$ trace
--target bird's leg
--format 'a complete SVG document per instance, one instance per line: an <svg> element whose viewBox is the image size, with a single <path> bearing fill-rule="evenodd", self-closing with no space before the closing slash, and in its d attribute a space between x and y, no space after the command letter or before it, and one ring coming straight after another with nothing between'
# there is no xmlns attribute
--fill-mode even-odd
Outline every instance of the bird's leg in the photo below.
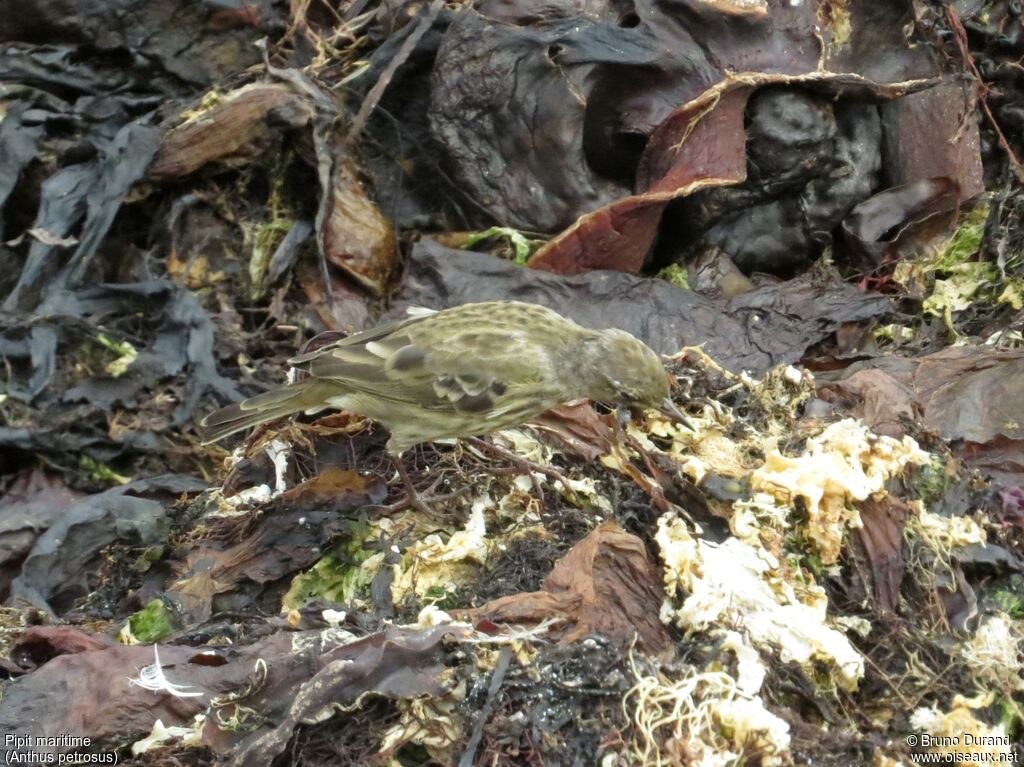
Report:
<svg viewBox="0 0 1024 767"><path fill-rule="evenodd" d="M397 471L405 489L406 495L405 503L410 506L421 512L429 515L431 513L429 508L424 502L415 488L402 459L399 454L394 454L392 458Z"/></svg>
<svg viewBox="0 0 1024 767"><path fill-rule="evenodd" d="M535 473L539 473L561 483L569 495L575 494L568 479L568 478L550 466L547 466L530 461L517 454L491 442L475 437L467 437L466 441L479 449L502 458L510 462L530 477L540 501L543 503L544 494Z"/></svg>
<svg viewBox="0 0 1024 767"><path fill-rule="evenodd" d="M400 478L405 492L404 496L394 503L380 507L381 512L386 514L399 511L409 506L432 518L438 517L436 513L432 511L428 503L438 504L446 502L459 497L468 492L472 488L464 487L445 495L435 495L431 494L441 479L440 476L430 488L426 497L420 494L415 488L404 463L399 455L392 453L390 455Z"/></svg>

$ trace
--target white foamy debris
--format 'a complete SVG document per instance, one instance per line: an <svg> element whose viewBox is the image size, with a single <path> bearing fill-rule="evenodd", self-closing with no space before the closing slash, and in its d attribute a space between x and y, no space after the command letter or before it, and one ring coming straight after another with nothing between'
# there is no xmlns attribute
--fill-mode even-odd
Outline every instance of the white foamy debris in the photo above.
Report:
<svg viewBox="0 0 1024 767"><path fill-rule="evenodd" d="M782 372L782 376L784 380L793 385L800 385L804 379L804 373L800 370L791 365L787 365Z"/></svg>
<svg viewBox="0 0 1024 767"><path fill-rule="evenodd" d="M599 488L595 479L588 477L577 479L569 477L568 482L572 492L586 499L592 506L609 514L613 513L614 509L610 500Z"/></svg>
<svg viewBox="0 0 1024 767"><path fill-rule="evenodd" d="M779 755L788 749L790 741L789 726L784 720L768 711L760 698L747 699L737 697L718 701L713 707L714 717L720 727L729 732L734 743L740 746L752 743L757 744L765 756L761 764L783 763ZM727 764L735 764L730 760Z"/></svg>
<svg viewBox="0 0 1024 767"><path fill-rule="evenodd" d="M726 631L724 640L720 643L721 648L731 650L737 658L737 669L736 680L738 690L745 695L753 696L757 694L760 690L767 671L757 650L753 648L743 635L735 631Z"/></svg>
<svg viewBox="0 0 1024 767"><path fill-rule="evenodd" d="M393 566L392 599L398 604L410 591L422 597L432 589L450 590L469 580L486 561L491 543L487 538L484 510L492 504L489 497L483 496L474 500L469 518L464 529L455 532L446 541L438 534L431 534L418 541L406 551L400 563Z"/></svg>
<svg viewBox="0 0 1024 767"><path fill-rule="evenodd" d="M454 620L450 614L433 604L428 604L419 611L415 626L421 628L428 628L443 625L453 624Z"/></svg>
<svg viewBox="0 0 1024 767"><path fill-rule="evenodd" d="M846 419L829 425L820 435L808 440L803 454L793 457L783 455L775 444L770 447L764 465L754 471L750 479L752 490L773 494L778 500L791 503L802 497L808 513L805 535L817 548L822 562L828 566L838 561L846 528L860 526L859 514L849 501L861 501L883 490L886 480L901 473L907 465L928 463L929 457L909 435L900 440L873 434L856 419Z"/></svg>
<svg viewBox="0 0 1024 767"><path fill-rule="evenodd" d="M328 608L322 611L321 615L325 622L331 627L336 628L340 626L340 624L346 620L347 615L346 611L340 611Z"/></svg>
<svg viewBox="0 0 1024 767"><path fill-rule="evenodd" d="M787 526L787 518L791 509L786 505L781 503L770 493L755 493L752 498L745 500L738 500L733 503L733 513L729 520L731 532L739 539L754 543L760 540L762 532L766 530L784 530Z"/></svg>
<svg viewBox="0 0 1024 767"><path fill-rule="evenodd" d="M226 504L233 508L237 508L241 506L260 505L267 503L273 498L273 493L269 485L264 484L245 489L234 495L223 499Z"/></svg>
<svg viewBox="0 0 1024 767"><path fill-rule="evenodd" d="M526 460L538 464L545 465L549 463L553 455L553 450L542 442L532 432L522 429L509 429L493 433L492 438L496 442Z"/></svg>
<svg viewBox="0 0 1024 767"><path fill-rule="evenodd" d="M929 512L921 501L913 501L908 504L916 513L915 525L918 536L933 550L948 552L951 548L973 544L985 545L987 541L987 533L973 517L965 516L945 516Z"/></svg>
<svg viewBox="0 0 1024 767"><path fill-rule="evenodd" d="M1004 613L985 616L974 636L961 647L961 654L978 681L1007 690L1024 690L1024 663L1021 658L1022 640L1022 628Z"/></svg>
<svg viewBox="0 0 1024 767"><path fill-rule="evenodd" d="M764 549L733 537L718 545L692 536L683 520L670 512L659 519L656 537L664 564L665 587L668 598L662 607L662 619L688 630L704 630L714 625L733 629L745 635L755 646L778 654L783 661L804 664L817 660L833 666L837 683L848 689L854 689L864 672L864 660L842 633L826 625L827 601L819 587L809 588L803 602L780 573L778 560ZM674 601L679 594L688 594L681 606L676 607Z"/></svg>

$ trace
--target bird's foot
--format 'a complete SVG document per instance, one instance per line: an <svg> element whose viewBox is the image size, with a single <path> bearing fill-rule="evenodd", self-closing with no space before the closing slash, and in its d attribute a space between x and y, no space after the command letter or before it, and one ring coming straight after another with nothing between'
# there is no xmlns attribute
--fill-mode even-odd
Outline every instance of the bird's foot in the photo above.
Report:
<svg viewBox="0 0 1024 767"><path fill-rule="evenodd" d="M424 500L422 496L415 492L412 494L406 493L395 505L399 508L411 508L429 517L433 517L434 513L430 506Z"/></svg>
<svg viewBox="0 0 1024 767"><path fill-rule="evenodd" d="M544 494L539 480L536 475L540 474L552 480L560 482L570 497L574 495L574 491L568 478L551 466L537 463L524 458L517 454L488 441L474 437L465 439L468 443L481 450L508 461L520 472L530 477L539 501L544 504Z"/></svg>
<svg viewBox="0 0 1024 767"><path fill-rule="evenodd" d="M381 514L386 515L411 508L432 519L437 519L441 517L436 507L461 496L468 492L469 488L464 488L454 492L442 495L426 494L421 494L415 491L410 494L407 490L396 502L378 507Z"/></svg>
<svg viewBox="0 0 1024 767"><path fill-rule="evenodd" d="M396 502L380 507L382 514L388 514L408 508L412 508L425 515L432 518L437 516L431 505L439 505L458 497L467 492L470 488L463 488L452 493L441 495L434 494L434 490L437 486L437 481L430 487L426 495L421 494L415 487L401 458L395 455L393 458L395 467L405 489L404 495Z"/></svg>

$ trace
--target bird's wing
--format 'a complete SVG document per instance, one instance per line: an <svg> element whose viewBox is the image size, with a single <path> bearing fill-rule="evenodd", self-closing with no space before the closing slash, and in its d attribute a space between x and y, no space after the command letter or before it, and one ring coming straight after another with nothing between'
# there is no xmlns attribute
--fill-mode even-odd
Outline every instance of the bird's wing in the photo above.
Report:
<svg viewBox="0 0 1024 767"><path fill-rule="evenodd" d="M289 365L302 369L307 369L310 363L319 358L329 354L338 349L358 348L363 346L367 343L383 338L411 324L422 321L432 315L424 314L382 324L370 329L349 335L309 352L294 356L287 361Z"/></svg>
<svg viewBox="0 0 1024 767"><path fill-rule="evenodd" d="M293 363L304 367L315 377L335 380L354 389L392 400L411 403L430 409L446 410L469 414L499 413L523 401L523 391L539 398L544 398L551 383L550 343L561 340L557 327L505 325L480 312L454 315L449 311L439 323L439 314L418 317L362 333L295 359Z"/></svg>

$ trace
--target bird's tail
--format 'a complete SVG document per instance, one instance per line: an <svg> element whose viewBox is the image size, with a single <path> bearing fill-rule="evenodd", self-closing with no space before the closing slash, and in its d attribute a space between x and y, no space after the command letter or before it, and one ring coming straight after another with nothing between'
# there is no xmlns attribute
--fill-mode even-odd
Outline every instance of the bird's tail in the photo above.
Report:
<svg viewBox="0 0 1024 767"><path fill-rule="evenodd" d="M220 409L205 417L200 424L200 431L203 444L210 444L232 434L281 417L327 405L326 399L331 393L324 390L324 382L316 379L306 379L244 400Z"/></svg>

